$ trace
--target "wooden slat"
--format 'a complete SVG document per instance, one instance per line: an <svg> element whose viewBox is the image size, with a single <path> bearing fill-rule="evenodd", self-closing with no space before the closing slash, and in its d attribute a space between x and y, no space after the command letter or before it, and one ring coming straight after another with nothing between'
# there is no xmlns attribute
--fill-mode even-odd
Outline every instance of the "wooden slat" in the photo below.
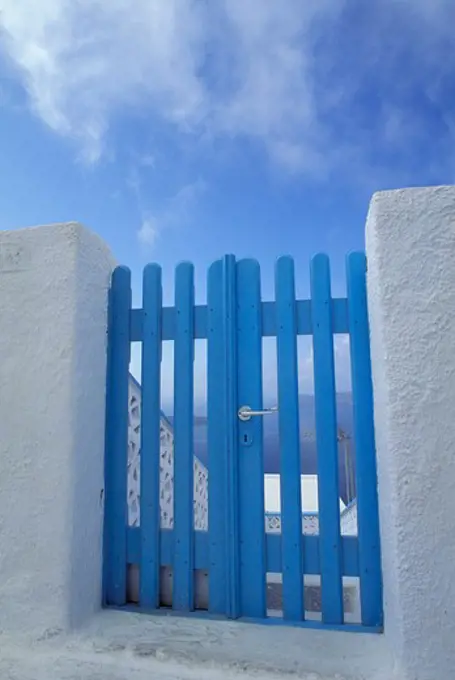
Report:
<svg viewBox="0 0 455 680"><path fill-rule="evenodd" d="M140 604L145 608L157 608L159 604L160 562L160 435L161 333L162 287L161 278L161 267L151 264L144 269L143 280L143 321L141 403L141 447L140 500L141 559L140 566Z"/></svg>
<svg viewBox="0 0 455 680"><path fill-rule="evenodd" d="M280 455L281 517L282 546L283 602L283 617L289 620L304 620L304 591L302 573L303 560L302 551L302 509L300 477L301 473L299 424L298 378L296 328L297 322L294 277L294 264L292 258L284 257L278 260L276 268L276 311L277 333L277 355Z"/></svg>
<svg viewBox="0 0 455 680"><path fill-rule="evenodd" d="M194 609L194 568L193 529L194 521L193 500L194 490L193 445L194 392L193 388L194 372L194 274L193 264L183 263L177 267L175 286L175 303L176 317L174 359L174 542L173 608L177 610L190 611Z"/></svg>
<svg viewBox="0 0 455 680"><path fill-rule="evenodd" d="M320 575L319 540L318 535L302 535L303 552L304 556L302 578L304 573L310 575ZM343 557L342 566L344 576L355 577L359 576L358 551L358 539L354 536L342 536ZM281 535L268 533L265 538L266 546L266 556L267 572L274 573L282 573L282 540ZM200 531L194 531L195 564L194 569L210 570L210 549L208 532ZM174 544L173 530L163 529L161 533L160 550L160 560L161 566L172 566L173 562ZM128 564L138 564L140 559L140 529L136 527L130 527L127 534L128 542Z"/></svg>
<svg viewBox="0 0 455 680"><path fill-rule="evenodd" d="M332 306L329 259L324 255L316 255L311 262L311 285L312 307L316 431L318 466L320 548L322 595L322 610L323 622L331 624L339 624L343 623L342 559L339 498L336 399L332 322Z"/></svg>
<svg viewBox="0 0 455 680"><path fill-rule="evenodd" d="M104 595L106 603L119 606L126 603L127 544L126 540L127 522L127 463L128 441L128 390L130 351L129 320L131 304L131 275L129 269L119 266L113 273L110 293L108 339L108 373L106 419L106 441L105 474L106 497L105 502L105 591Z"/></svg>
<svg viewBox="0 0 455 680"><path fill-rule="evenodd" d="M241 616L261 618L266 616L266 566L264 517L263 418L253 418L247 422L238 421L239 475L239 506L240 572L240 604ZM246 405L256 410L262 408L262 344L261 311L260 266L255 260L242 260L237 265L237 328L238 406Z"/></svg>
<svg viewBox="0 0 455 680"><path fill-rule="evenodd" d="M347 299L333 299L332 303L333 329L333 334L348 334ZM312 335L311 300L298 300L297 305L297 335ZM206 339L208 335L208 310L206 305L197 305L194 309L194 339ZM262 302L263 337L276 337L275 302ZM175 307L164 307L162 321L162 340L175 340ZM143 333L142 327L143 319L143 309L133 309L130 316L131 342L137 342L142 341Z"/></svg>
<svg viewBox="0 0 455 680"><path fill-rule="evenodd" d="M208 418L207 429L209 477L208 500L209 553L210 560L209 583L209 611L214 614L224 614L226 610L226 595L227 591L225 542L226 526L226 502L225 471L226 467L223 446L225 425L223 391L224 375L223 326L222 261L220 260L211 265L208 273L207 292L208 305L207 376L207 414Z"/></svg>
<svg viewBox="0 0 455 680"><path fill-rule="evenodd" d="M303 574L308 575L321 575L320 554L320 538L316 535L302 535L302 541L303 563ZM344 576L354 577L358 576L359 571L358 558L358 541L357 537L342 537L343 556L342 567L342 572ZM267 567L267 571L271 573L282 573L282 535L269 533L266 537Z"/></svg>
<svg viewBox="0 0 455 680"><path fill-rule="evenodd" d="M237 413L238 409L237 400L237 353L236 320L237 304L236 263L234 255L224 256L222 263L223 279L223 346L224 350L223 365L225 370L223 383L224 391L224 406L223 411L225 423L223 430L224 439L222 443L225 453L226 517L225 538L227 569L227 602L226 613L228 617L234 619L240 616L239 530L239 503L238 466Z"/></svg>
<svg viewBox="0 0 455 680"><path fill-rule="evenodd" d="M198 305L194 307L194 339L207 339L207 306L203 305ZM162 312L162 340L174 340L176 323L175 311L175 307L163 307ZM131 312L130 322L131 332L131 342L137 342L142 341L143 335L143 309L133 309Z"/></svg>
<svg viewBox="0 0 455 680"><path fill-rule="evenodd" d="M366 256L362 253L353 253L347 259L347 283L348 299L352 388L354 411L354 434L356 446L356 473L359 549L361 616L363 626L382 626L382 589L377 481L373 410L373 399L366 285Z"/></svg>

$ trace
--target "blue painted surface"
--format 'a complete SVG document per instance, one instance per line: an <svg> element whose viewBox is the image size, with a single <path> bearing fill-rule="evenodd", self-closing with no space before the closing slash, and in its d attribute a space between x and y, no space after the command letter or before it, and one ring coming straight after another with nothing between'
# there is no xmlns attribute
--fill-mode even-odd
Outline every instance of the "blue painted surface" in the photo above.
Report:
<svg viewBox="0 0 455 680"><path fill-rule="evenodd" d="M315 257L311 266L311 299L295 301L293 260L282 257L276 268L276 302L261 302L259 265L253 260L236 261L231 255L213 264L208 273L208 305L194 307L194 275L192 265L184 264L177 269L175 307L161 308L161 272L157 265L148 266L144 273L144 309L131 310L130 272L124 268L116 269L110 290L106 435L105 599L109 605L125 605L127 564L140 564L140 607L147 612L159 606L159 566L174 567L173 608L184 614L194 609L194 569L209 570L209 613L247 620L266 620L266 572L283 573L284 618L291 624L303 625L303 574L321 574L323 621L326 627L336 628L343 624L342 576L360 576L363 628L376 631L382 626L382 598L371 375L365 280L365 256L359 253L349 257L347 269L348 298L331 299L329 261L324 255ZM357 471L359 537L341 537L338 479L338 457L333 345L333 333L350 333ZM240 406L262 407L262 337L277 336L279 416L281 463L282 534L265 534L262 418L242 423L236 415ZM319 536L302 536L302 516L315 514L301 512L297 351L296 336L313 334L316 431L318 452ZM195 532L193 525L193 367L195 338L207 338L208 376L209 532ZM174 489L174 530L160 530L159 489L160 374L161 342L167 338L175 342ZM142 340L141 528L127 528L127 461L128 391L130 342Z"/></svg>
<svg viewBox="0 0 455 680"><path fill-rule="evenodd" d="M142 353L141 426L140 491L141 506L140 520L141 542L140 569L140 602L145 607L154 608L159 606L160 567L159 559L160 547L160 429L161 411L160 407L161 363L161 321L162 297L161 268L157 265L149 265L144 269L143 280L143 330Z"/></svg>
<svg viewBox="0 0 455 680"><path fill-rule="evenodd" d="M311 575L321 575L320 552L320 538L315 535L302 535L303 555L302 572L302 581L304 574ZM358 550L358 537L344 536L342 540L342 576L358 577L359 573ZM193 536L194 552L194 569L210 570L211 563L210 550L210 539L209 532L201 531L195 531ZM270 573L282 573L282 538L280 534L266 534L265 540L266 548L266 570ZM160 533L160 566L172 566L174 559L175 549L174 530L162 529ZM127 533L127 542L128 546L127 559L129 564L139 564L141 546L140 541L140 529L136 527L129 527Z"/></svg>
<svg viewBox="0 0 455 680"><path fill-rule="evenodd" d="M193 385L194 363L194 269L190 263L182 263L177 267L175 285L175 304L176 314L174 363L174 524L173 599L173 608L177 610L192 610L194 606L194 593L193 500L194 476L193 448L194 392Z"/></svg>
<svg viewBox="0 0 455 680"><path fill-rule="evenodd" d="M332 312L333 334L345 334L349 332L347 306L347 299L334 299ZM296 302L297 314L297 335L312 335L311 300L300 300ZM262 302L262 337L276 337L275 302ZM206 339L208 332L208 310L206 305L196 305L194 310L195 324L194 339ZM164 307L162 322L162 340L175 340L175 309L171 307ZM142 341L143 333L143 309L133 309L131 315L130 325L131 329L131 342L137 342Z"/></svg>
<svg viewBox="0 0 455 680"><path fill-rule="evenodd" d="M127 509L127 461L128 439L128 387L130 352L129 319L131 304L131 274L128 268L118 266L113 273L109 301L108 358L108 377L106 414L105 499L105 528L104 547L105 551L104 588L104 596L107 604L122 605L126 603Z"/></svg>
<svg viewBox="0 0 455 680"><path fill-rule="evenodd" d="M343 623L343 600L341 560L340 516L339 499L337 426L335 376L332 325L332 308L329 259L324 255L317 255L311 261L311 286L312 306L316 433L318 461L319 524L321 560L322 612L324 623L339 624Z"/></svg>
<svg viewBox="0 0 455 680"><path fill-rule="evenodd" d="M357 510L361 595L361 613L362 623L366 626L381 626L383 621L382 604L382 584L376 462L373 411L373 398L368 320L366 281L366 256L362 253L353 253L347 259L347 283L349 318L352 386L354 411L354 435L357 453L356 461Z"/></svg>
<svg viewBox="0 0 455 680"><path fill-rule="evenodd" d="M224 367L222 271L222 261L218 260L210 268L208 274L207 296L208 302L207 377L207 415L208 463L210 471L208 515L209 537L209 611L213 614L225 614L227 589L225 541L226 529L226 508L225 459L223 443L225 426L223 393Z"/></svg>
<svg viewBox="0 0 455 680"><path fill-rule="evenodd" d="M193 569L199 569L208 570L210 561L209 544L209 539L208 532L194 531L192 538L194 553ZM161 566L173 567L176 552L175 530L165 529L161 529L158 557L158 561ZM129 527L127 532L128 558L127 560L129 564L138 564L140 560L141 550L140 527ZM140 599L141 607L143 605Z"/></svg>
<svg viewBox="0 0 455 680"><path fill-rule="evenodd" d="M316 512L302 512L301 515L302 520L307 517L318 517L318 512L314 511ZM269 511L265 512L265 517L281 517L281 513L279 512L278 512ZM346 509L352 505L352 503L344 509L343 511L344 513Z"/></svg>
<svg viewBox="0 0 455 680"><path fill-rule="evenodd" d="M302 620L304 616L304 591L302 573L303 558L302 553L302 513L298 390L298 377L295 290L293 260L287 256L278 260L276 267L276 283L277 365L279 417L281 508L283 618L291 620Z"/></svg>
<svg viewBox="0 0 455 680"><path fill-rule="evenodd" d="M225 554L227 574L227 590L226 613L229 618L235 619L240 616L240 574L239 551L239 503L238 438L237 432L238 422L237 413L238 409L237 398L237 296L236 263L235 256L228 255L223 258L222 265L223 318L224 376L224 407L223 412L225 423L223 430L223 440L221 446L225 453L226 516L225 529Z"/></svg>
<svg viewBox="0 0 455 680"><path fill-rule="evenodd" d="M239 493L240 585L240 610L242 616L261 618L266 616L266 552L264 526L264 477L263 454L263 418L253 418L246 422L238 421ZM262 326L260 276L260 266L255 260L242 260L237 265L237 406L249 406L254 409L262 409Z"/></svg>

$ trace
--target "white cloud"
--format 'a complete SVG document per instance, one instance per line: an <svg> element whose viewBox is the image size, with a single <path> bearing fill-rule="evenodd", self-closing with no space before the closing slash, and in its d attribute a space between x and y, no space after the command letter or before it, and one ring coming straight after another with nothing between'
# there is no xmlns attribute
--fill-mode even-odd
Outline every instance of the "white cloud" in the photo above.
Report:
<svg viewBox="0 0 455 680"><path fill-rule="evenodd" d="M332 147L365 142L358 125L348 118L358 90L373 71L389 84L398 83L382 114L385 139L394 144L408 128L401 100L400 71L404 56L413 59L415 83L428 95L439 101L442 73L450 73L455 62L451 55L442 59L452 24L453 0L385 0L371 4L374 18L362 27L365 50L346 71L340 82L330 77L338 65L334 45L325 46L322 55L320 44L350 5L342 0L138 0L133 5L125 0L0 0L0 46L6 51L26 87L33 110L56 132L76 139L87 161L96 161L103 152L112 118L133 113L166 122L182 135L239 137L246 136L264 145L273 160L291 170L322 171L336 153ZM327 121L328 112L343 117L354 140L340 139Z"/></svg>
<svg viewBox="0 0 455 680"><path fill-rule="evenodd" d="M56 132L76 138L82 144L86 158L94 162L102 152L105 136L112 115L132 107L142 107L186 133L196 131L211 135L252 136L264 142L273 157L292 167L299 167L315 157L313 150L306 161L306 150L316 123L311 88L309 53L312 21L328 3L321 0L275 2L271 0L225 0L215 3L195 0L137 0L133 10L127 0L41 0L38 6L34 0L0 0L0 24L3 30L3 44L19 71L27 89L34 111Z"/></svg>
<svg viewBox="0 0 455 680"><path fill-rule="evenodd" d="M199 178L195 182L185 185L176 192L167 202L162 210L154 215L149 212L145 212L140 230L138 232L138 240L144 245L150 247L154 246L158 237L163 230L174 227L183 226L191 221L193 212L197 206L197 202L200 197L206 190L206 185L204 181ZM133 188L137 193L138 198L140 201L140 185L136 183Z"/></svg>
<svg viewBox="0 0 455 680"><path fill-rule="evenodd" d="M159 225L156 220L156 219L150 216L143 219L141 227L138 233L138 238L141 243L149 247L154 247L159 231Z"/></svg>
<svg viewBox="0 0 455 680"><path fill-rule="evenodd" d="M163 117L178 124L197 120L199 107L204 100L201 82L197 76L203 46L204 22L200 11L188 0L140 0L133 6L125 0L87 0L83 2L72 0L24 0L20 3L10 0L0 0L0 21L4 34L4 45L21 72L34 109L50 127L60 133L78 138L85 148L88 158L93 160L101 153L104 137L111 115L119 109L136 105L156 108Z"/></svg>

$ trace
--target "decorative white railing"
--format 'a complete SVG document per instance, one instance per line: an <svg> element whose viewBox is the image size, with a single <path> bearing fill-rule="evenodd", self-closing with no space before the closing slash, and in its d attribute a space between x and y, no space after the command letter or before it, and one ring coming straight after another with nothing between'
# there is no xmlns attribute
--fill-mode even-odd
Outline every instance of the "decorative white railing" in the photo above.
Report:
<svg viewBox="0 0 455 680"><path fill-rule="evenodd" d="M141 411L141 394L140 387L132 377L129 384L129 404L128 415L129 419L128 436L128 518L129 526L139 526L140 522L140 433ZM161 419L160 438L160 488L161 528L173 529L173 492L174 468L173 435L172 427L163 414ZM196 530L208 530L208 471L198 458L194 456L194 525Z"/></svg>
<svg viewBox="0 0 455 680"><path fill-rule="evenodd" d="M357 526L357 504L356 499L349 504L341 514L341 533L344 535L355 535L356 537L358 531Z"/></svg>
<svg viewBox="0 0 455 680"><path fill-rule="evenodd" d="M307 535L317 535L319 531L319 520L317 514L302 513L302 532ZM281 533L281 515L278 513L266 513L265 518L265 529L267 533Z"/></svg>

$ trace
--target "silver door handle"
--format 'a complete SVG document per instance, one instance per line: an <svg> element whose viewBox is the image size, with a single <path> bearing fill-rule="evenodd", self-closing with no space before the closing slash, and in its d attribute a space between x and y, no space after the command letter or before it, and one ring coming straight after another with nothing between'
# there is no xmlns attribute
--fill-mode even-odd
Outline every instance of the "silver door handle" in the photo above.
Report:
<svg viewBox="0 0 455 680"><path fill-rule="evenodd" d="M262 410L254 410L247 406L242 406L238 411L238 417L241 421L245 422L249 421L252 417L270 415L276 413L278 410L278 405L271 408Z"/></svg>

